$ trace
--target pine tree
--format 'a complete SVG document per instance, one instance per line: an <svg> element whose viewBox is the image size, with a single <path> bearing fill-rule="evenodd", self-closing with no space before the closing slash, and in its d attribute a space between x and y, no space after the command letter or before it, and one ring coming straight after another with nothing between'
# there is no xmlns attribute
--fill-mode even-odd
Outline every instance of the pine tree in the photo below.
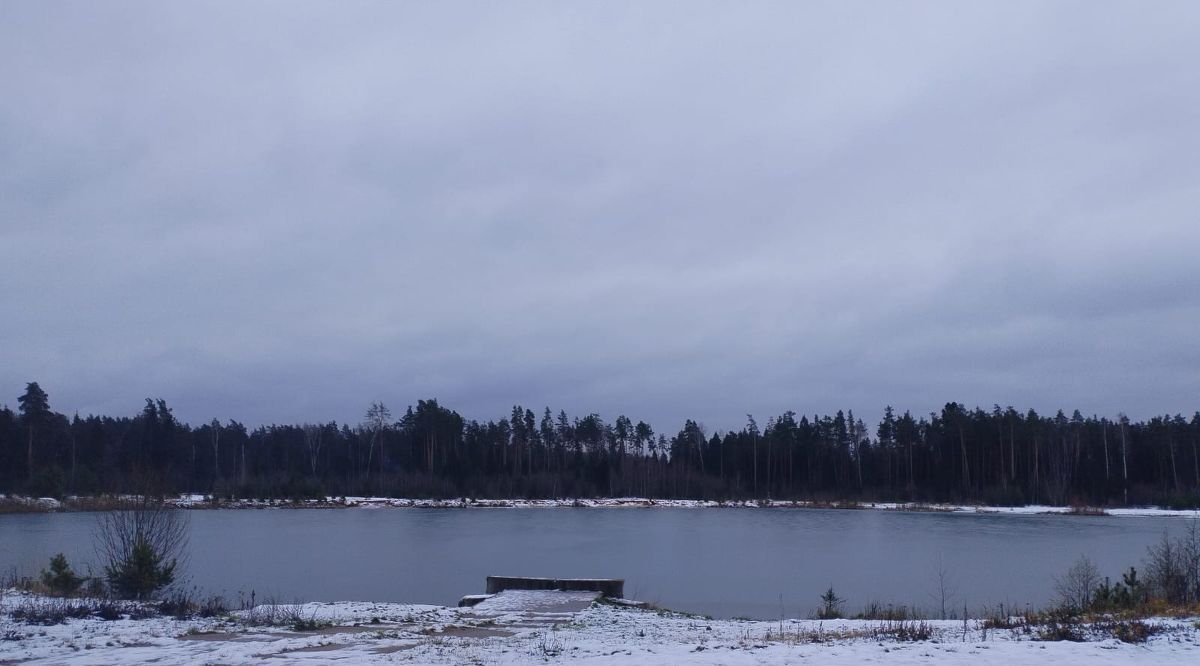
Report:
<svg viewBox="0 0 1200 666"><path fill-rule="evenodd" d="M828 590L821 595L820 599L822 603L822 607L818 612L818 619L837 619L842 617L842 606L844 599L838 596L831 585Z"/></svg>
<svg viewBox="0 0 1200 666"><path fill-rule="evenodd" d="M76 574L71 568L64 554L60 553L50 559L50 570L41 572L42 583L54 594L68 596L75 593L81 586L84 579Z"/></svg>
<svg viewBox="0 0 1200 666"><path fill-rule="evenodd" d="M35 382L29 382L26 387L26 392L18 398L19 410L22 415L22 420L27 432L27 477L32 480L34 473L33 453L35 436L35 430L40 431L47 425L50 419L50 412L47 393Z"/></svg>
<svg viewBox="0 0 1200 666"><path fill-rule="evenodd" d="M172 583L175 578L176 560L165 562L163 557L146 539L140 538L134 543L128 558L117 564L106 569L107 578L114 591L122 598L144 599L151 596L160 589Z"/></svg>

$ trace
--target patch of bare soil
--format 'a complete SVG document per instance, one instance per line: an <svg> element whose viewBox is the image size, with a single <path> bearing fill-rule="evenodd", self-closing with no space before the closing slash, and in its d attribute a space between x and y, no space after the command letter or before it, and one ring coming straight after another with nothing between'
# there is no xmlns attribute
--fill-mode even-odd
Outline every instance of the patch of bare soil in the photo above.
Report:
<svg viewBox="0 0 1200 666"><path fill-rule="evenodd" d="M332 643L318 645L298 648L286 649L280 653L272 656L280 657L286 654L297 653L316 653L333 651L345 648L346 646L342 644Z"/></svg>
<svg viewBox="0 0 1200 666"><path fill-rule="evenodd" d="M406 628L411 628L411 625L405 625L381 624L361 625L338 625L323 627L310 631L298 632L304 635L331 635L350 634L371 633L400 630Z"/></svg>
<svg viewBox="0 0 1200 666"><path fill-rule="evenodd" d="M289 635L287 634L275 633L261 633L257 634L241 633L219 632L204 632L202 633L185 634L177 637L178 640L191 641L214 642L260 642L273 641Z"/></svg>
<svg viewBox="0 0 1200 666"><path fill-rule="evenodd" d="M418 643L409 643L376 647L371 650L374 654L386 655L387 654L392 654L417 647Z"/></svg>
<svg viewBox="0 0 1200 666"><path fill-rule="evenodd" d="M488 638L495 637L506 638L516 635L516 632L507 630L490 627L455 625L447 625L440 631L429 630L420 632L426 635L434 636L462 637L467 638Z"/></svg>

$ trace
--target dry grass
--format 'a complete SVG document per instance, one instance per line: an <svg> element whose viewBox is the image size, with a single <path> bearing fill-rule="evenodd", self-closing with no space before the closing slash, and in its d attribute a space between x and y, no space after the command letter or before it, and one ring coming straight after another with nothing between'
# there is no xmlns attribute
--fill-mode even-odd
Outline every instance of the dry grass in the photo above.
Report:
<svg viewBox="0 0 1200 666"><path fill-rule="evenodd" d="M1089 506L1077 504L1072 504L1067 512L1067 515L1086 516L1106 516L1110 515L1106 510L1100 507Z"/></svg>
<svg viewBox="0 0 1200 666"><path fill-rule="evenodd" d="M881 622L860 628L830 630L820 626L813 628L796 627L793 631L781 623L776 630L768 629L762 637L762 643L781 643L791 645L831 643L864 639L875 641L915 642L930 640L934 634L933 626L924 621L914 620L896 620ZM752 642L748 631L743 638L744 642Z"/></svg>
<svg viewBox="0 0 1200 666"><path fill-rule="evenodd" d="M302 613L303 607L299 602L291 604L281 604L274 598L268 598L264 604L246 606L243 600L243 608L238 617L245 625L254 626L286 627L298 632L315 631L330 626L330 622L316 619L315 610L306 616Z"/></svg>

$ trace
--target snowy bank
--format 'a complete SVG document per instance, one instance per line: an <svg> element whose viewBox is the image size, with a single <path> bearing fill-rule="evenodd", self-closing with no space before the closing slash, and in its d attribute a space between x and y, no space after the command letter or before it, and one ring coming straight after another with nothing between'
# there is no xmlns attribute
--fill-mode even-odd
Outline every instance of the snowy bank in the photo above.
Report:
<svg viewBox="0 0 1200 666"><path fill-rule="evenodd" d="M376 497L328 497L323 500L307 500L298 502L278 500L223 500L215 505L209 497L201 495L183 495L174 501L179 507L194 508L213 506L225 508L312 507L419 508L753 508L776 509L827 509L965 513L986 513L1020 515L1056 514L1063 515L1101 515L1143 517L1200 517L1200 510L1180 510L1151 507L1102 508L1037 505L1014 507L918 503L864 502L847 501L828 502L771 500L731 500L727 501L639 498L497 499L463 498L451 499L415 499Z"/></svg>
<svg viewBox="0 0 1200 666"><path fill-rule="evenodd" d="M468 508L651 508L825 509L994 514L1011 515L1098 515L1128 517L1173 517L1200 518L1200 509L1167 509L1155 507L1083 507L1032 505L1014 507L952 504L842 501L734 500L725 501L639 498L491 499L469 498L443 499L418 499L354 496L302 500L214 499L211 495L183 494L166 501L179 508L198 509L333 508L428 508L445 509ZM122 502L135 500L135 496L95 497L73 496L61 501L55 499L0 495L0 510L41 511L103 510L120 506Z"/></svg>
<svg viewBox="0 0 1200 666"><path fill-rule="evenodd" d="M548 663L629 664L778 664L795 663L852 664L875 661L899 664L925 663L1020 664L1053 661L1061 665L1189 663L1200 661L1200 627L1194 619L1157 618L1144 621L1154 632L1144 643L1123 643L1104 627L1086 631L1081 642L1038 640L1038 633L1017 629L985 629L983 622L939 621L906 625L929 633L920 640L907 640L902 623L860 620L816 620L756 621L714 620L681 614L596 603L573 613L536 613L537 600L531 597L485 609L352 602L303 604L292 607L258 607L217 618L75 619L49 626L32 626L12 620L12 611L48 600L8 591L0 602L0 663L98 665L155 663L159 664L258 663L270 657L289 663L343 663L500 664ZM307 632L283 626L255 626L265 617L282 616L285 608L290 616L304 619Z"/></svg>

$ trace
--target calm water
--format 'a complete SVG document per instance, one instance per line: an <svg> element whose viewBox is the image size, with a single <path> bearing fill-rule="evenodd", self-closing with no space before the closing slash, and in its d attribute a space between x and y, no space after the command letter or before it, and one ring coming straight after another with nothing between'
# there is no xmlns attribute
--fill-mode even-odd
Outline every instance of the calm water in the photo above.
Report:
<svg viewBox="0 0 1200 666"><path fill-rule="evenodd" d="M781 610L790 617L807 615L817 606L819 594L831 585L848 600L847 610L856 611L869 601L933 608L936 563L942 560L953 584L955 605L1041 604L1051 599L1053 580L1084 552L1114 579L1130 565L1140 566L1147 547L1166 531L1177 535L1186 525L1186 519L907 513L875 511L627 508L623 509L451 509L233 510L189 512L191 553L186 572L192 585L236 599L239 592L290 600L370 600L454 605L463 594L482 592L486 574L568 577L624 577L626 595L668 607L722 616L779 617ZM0 515L0 569L36 573L55 552L65 552L76 567L96 560L91 544L94 513Z"/></svg>

